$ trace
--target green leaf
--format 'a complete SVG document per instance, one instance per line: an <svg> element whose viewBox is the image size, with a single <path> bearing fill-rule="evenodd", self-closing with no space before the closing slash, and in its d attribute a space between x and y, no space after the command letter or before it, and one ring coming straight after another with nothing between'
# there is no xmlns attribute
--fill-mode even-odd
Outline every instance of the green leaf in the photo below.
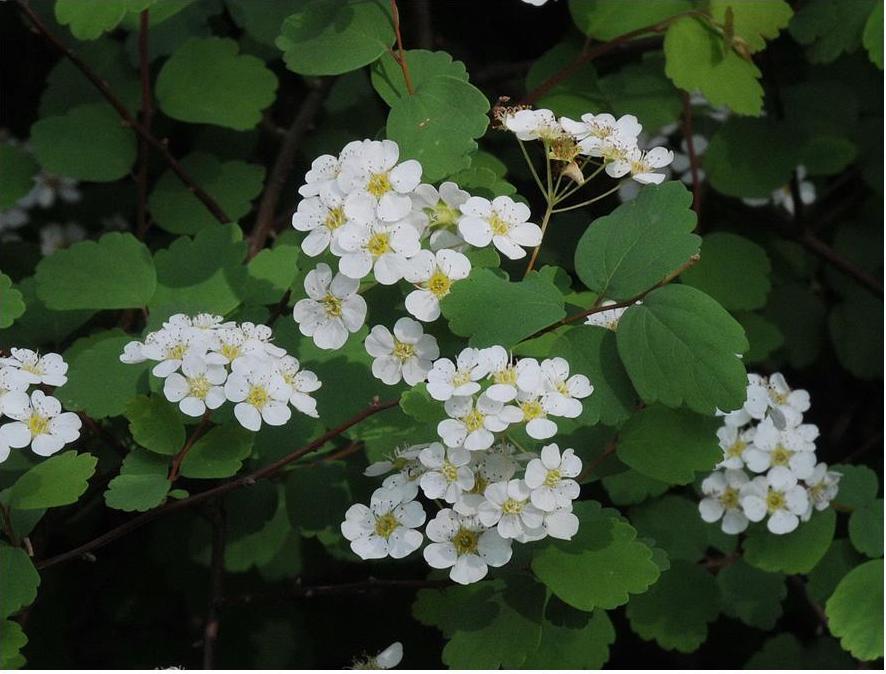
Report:
<svg viewBox="0 0 886 674"><path fill-rule="evenodd" d="M883 498L870 502L863 507L854 511L850 516L849 527L849 536L852 543L858 551L872 558L883 556L883 541L884 519Z"/></svg>
<svg viewBox="0 0 886 674"><path fill-rule="evenodd" d="M579 531L571 541L553 541L535 550L531 564L533 572L555 595L572 607L588 612L596 608L611 609L627 603L630 595L645 592L658 579L660 572L654 561L652 549L636 539L637 531L610 511L603 510L597 502L585 501L575 503L574 510L580 521Z"/></svg>
<svg viewBox="0 0 886 674"><path fill-rule="evenodd" d="M36 599L40 578L30 558L24 549L10 546L5 544L0 544L0 592L0 618L4 619L16 613L21 609L29 605Z"/></svg>
<svg viewBox="0 0 886 674"><path fill-rule="evenodd" d="M825 606L829 629L840 641L842 647L860 660L873 660L883 657L883 559L869 561L857 567L844 577Z"/></svg>
<svg viewBox="0 0 886 674"><path fill-rule="evenodd" d="M664 51L666 58L666 73L677 86L687 91L700 90L713 106L727 105L737 114L758 116L762 113L763 89L758 80L762 73L753 63L742 58L715 32L699 20L692 18L683 18L672 23L665 34Z"/></svg>
<svg viewBox="0 0 886 674"><path fill-rule="evenodd" d="M166 62L157 77L155 89L158 102L163 112L174 119L186 122L212 124L238 130L247 130L256 126L261 118L261 112L274 101L277 84L276 76L265 66L264 62L252 55L238 55L239 47L234 40L211 37L190 40L176 50Z"/></svg>
<svg viewBox="0 0 886 674"><path fill-rule="evenodd" d="M449 76L468 83L469 77L465 65L460 61L455 61L450 54L444 51L431 51L419 49L405 51L405 53L413 85L417 87L438 76ZM402 72L401 67L389 53L374 63L371 72L372 86L390 108L401 98L409 95Z"/></svg>
<svg viewBox="0 0 886 674"><path fill-rule="evenodd" d="M814 513L809 522L801 522L798 528L793 532L783 535L772 534L762 526L755 527L750 530L744 545L744 559L750 564L764 571L789 573L787 574L806 573L812 570L827 551L833 540L837 517L832 509Z"/></svg>
<svg viewBox="0 0 886 674"><path fill-rule="evenodd" d="M220 478L232 476L240 470L243 460L251 454L253 439L253 434L237 425L217 426L204 435L191 447L181 465L181 476L191 478Z"/></svg>
<svg viewBox="0 0 886 674"><path fill-rule="evenodd" d="M123 415L129 402L139 393L147 389L147 373L151 363L125 364L118 360L124 346L133 338L119 330L109 330L77 341L64 355L69 363L68 382L55 392L66 409L85 412L95 419Z"/></svg>
<svg viewBox="0 0 886 674"><path fill-rule="evenodd" d="M613 625L605 611L596 610L590 615L576 610L554 598L548 601L542 626L541 642L536 650L522 665L523 669L549 670L555 662L558 669L600 669L609 660L609 648L615 642L616 634Z"/></svg>
<svg viewBox="0 0 886 674"><path fill-rule="evenodd" d="M116 111L104 102L74 106L61 114L41 118L31 128L31 140L36 158L44 169L51 173L88 181L105 182L118 180L129 174L137 154L137 145L133 131L123 126Z"/></svg>
<svg viewBox="0 0 886 674"><path fill-rule="evenodd" d="M764 361L774 352L784 345L784 336L779 328L773 323L758 313L752 312L736 312L734 316L744 330L749 343L749 349L744 355L744 361L748 364L754 364Z"/></svg>
<svg viewBox="0 0 886 674"><path fill-rule="evenodd" d="M51 457L34 466L18 478L9 489L8 502L10 507L24 510L56 507L74 503L87 490L89 478L93 475L98 460L90 454L78 454L74 451L67 451Z"/></svg>
<svg viewBox="0 0 886 674"><path fill-rule="evenodd" d="M675 560L668 571L664 572L658 582L646 593L632 599L625 612L632 628L643 640L654 640L663 648L687 653L696 650L707 638L707 624L717 618L721 605L716 580L699 565L682 560Z"/></svg>
<svg viewBox="0 0 886 674"><path fill-rule="evenodd" d="M580 239L575 250L575 269L579 277L587 287L604 297L620 301L631 299L652 287L698 252L701 238L691 232L695 228L696 216L690 207L692 196L682 183L671 181L658 186L648 186L641 190L637 198L619 206L610 214L592 222Z"/></svg>
<svg viewBox="0 0 886 674"><path fill-rule="evenodd" d="M251 210L253 200L262 190L265 172L263 167L239 161L222 162L211 154L196 152L181 160L181 164L197 184L213 198L232 221L237 221ZM158 180L149 198L148 207L156 223L165 230L177 234L194 234L205 228L218 226L218 220L169 168Z"/></svg>
<svg viewBox="0 0 886 674"><path fill-rule="evenodd" d="M657 0L651 3L636 2L632 3L625 3L619 0L569 0L569 10L576 25L584 34L601 41L608 41L629 32L648 26L655 25L672 16L693 9L690 0Z"/></svg>
<svg viewBox="0 0 886 674"><path fill-rule="evenodd" d="M715 410L735 410L743 404L746 394L746 373L741 359L736 355L747 351L748 345L743 329L720 305L703 293L686 285L671 284L647 294L641 305L633 305L622 316L616 333L619 353L627 371L638 393L647 402L659 402L672 407L683 405L703 414L713 414Z"/></svg>
<svg viewBox="0 0 886 674"><path fill-rule="evenodd" d="M875 5L868 18L865 24L862 40L865 48L868 52L870 60L881 70L884 70L883 44L884 22L884 4L883 0L879 0Z"/></svg>
<svg viewBox="0 0 886 674"><path fill-rule="evenodd" d="M855 51L862 44L862 34L866 27L877 0L857 0L849 3L838 0L811 0L799 8L790 24L789 29L793 37L800 43L807 46L807 58L814 63L829 63L837 59L841 54ZM882 22L879 30L882 32Z"/></svg>
<svg viewBox="0 0 886 674"><path fill-rule="evenodd" d="M244 301L255 304L270 304L279 302L285 291L291 287L298 271L297 262L299 255L299 247L278 243L273 248L260 251L248 264L247 268L249 274L244 292Z"/></svg>
<svg viewBox="0 0 886 674"><path fill-rule="evenodd" d="M766 45L766 40L774 40L782 29L787 27L793 14L793 8L784 0L711 0L709 10L714 20L721 24L726 24L727 12L731 10L732 16L734 35L745 43L751 52L762 50Z"/></svg>
<svg viewBox="0 0 886 674"><path fill-rule="evenodd" d="M587 375L594 388L592 395L583 401L583 412L574 422L581 426L603 423L609 425L617 425L629 417L636 405L637 395L618 357L615 333L604 328L593 326L578 326L567 330L556 339L551 347L550 353L566 359L570 365L570 372Z"/></svg>
<svg viewBox="0 0 886 674"><path fill-rule="evenodd" d="M532 273L520 282L509 282L487 269L475 269L468 278L453 285L452 291L441 303L443 314L448 320L450 328L457 336L469 337L470 346L479 347L500 344L507 348L545 327L565 317L564 301L561 293L548 277L540 273ZM513 311L513 307L521 307L519 312Z"/></svg>
<svg viewBox="0 0 886 674"><path fill-rule="evenodd" d="M0 346L7 348L21 344L40 345L57 345L92 316L94 312L90 310L50 311L36 295L36 281L34 277L27 277L18 282L14 291L21 293L26 310L15 322L12 326L0 332Z"/></svg>
<svg viewBox="0 0 886 674"><path fill-rule="evenodd" d="M126 407L125 414L129 421L129 429L136 443L148 450L165 455L176 455L185 442L185 430L181 415L176 406L168 402L160 394L150 396L139 396L131 400Z"/></svg>
<svg viewBox="0 0 886 674"><path fill-rule="evenodd" d="M21 292L13 287L12 280L4 274L0 273L0 329L4 329L10 327L16 319L23 315L26 306L23 300L23 296Z"/></svg>
<svg viewBox="0 0 886 674"><path fill-rule="evenodd" d="M28 639L19 623L11 620L2 620L0 623L0 666L3 670L20 668L24 666L26 660L20 654L21 649L28 643Z"/></svg>
<svg viewBox="0 0 886 674"><path fill-rule="evenodd" d="M36 268L37 295L49 309L119 309L145 306L154 294L156 286L156 273L148 248L129 233L110 232L97 241L82 241L43 259Z"/></svg>
<svg viewBox="0 0 886 674"><path fill-rule="evenodd" d="M673 484L688 484L694 480L696 472L711 470L721 456L716 437L716 430L720 424L717 418L701 416L688 411L668 409L659 405L652 405L638 412L625 424L619 436L617 451L619 459L632 468L650 478Z"/></svg>
<svg viewBox="0 0 886 674"><path fill-rule="evenodd" d="M707 526L699 516L697 503L681 496L671 494L631 509L629 518L640 536L648 537L654 540L656 545L666 551L670 560L681 559L695 562L704 556L708 545L707 536Z"/></svg>
<svg viewBox="0 0 886 674"><path fill-rule="evenodd" d="M761 246L743 237L726 232L715 232L704 237L701 249L701 258L698 264L684 272L680 277L683 282L703 291L730 311L759 309L764 306L771 287L769 276L771 267L767 254Z"/></svg>
<svg viewBox="0 0 886 674"><path fill-rule="evenodd" d="M225 0L225 4L234 20L250 37L264 45L274 47L282 25L285 20L292 12L293 6L297 5L297 0L273 0L257 3L251 0Z"/></svg>
<svg viewBox="0 0 886 674"><path fill-rule="evenodd" d="M199 231L194 238L180 237L173 242L168 249L156 251L154 259L157 270L157 290L150 302L151 310L165 308L172 313L183 312L187 313L210 312L224 315L232 311L240 304L248 273L242 262L246 254L246 246L240 228L235 225L219 225Z"/></svg>
<svg viewBox="0 0 886 674"><path fill-rule="evenodd" d="M745 669L759 669L768 670L777 669L816 670L833 669L844 670L853 668L855 663L839 646L835 640L826 637L816 639L809 644L802 644L794 635L783 633L767 640L761 649L751 657L745 665Z"/></svg>
<svg viewBox="0 0 886 674"><path fill-rule="evenodd" d="M808 575L806 586L806 591L812 599L823 605L831 595L840 581L847 573L858 565L863 559L855 550L848 539L844 538L834 540L827 552Z"/></svg>
<svg viewBox="0 0 886 674"><path fill-rule="evenodd" d="M790 130L782 124L766 119L751 119L731 118L717 130L704 154L703 166L710 184L718 191L725 195L739 197L768 198L773 191L787 184L799 160L798 146Z"/></svg>
<svg viewBox="0 0 886 674"><path fill-rule="evenodd" d="M360 68L378 59L393 44L395 37L388 4L371 0L303 0L297 4L298 10L286 19L280 29L276 44L283 53L284 62L289 69L302 75L336 75Z"/></svg>
<svg viewBox="0 0 886 674"><path fill-rule="evenodd" d="M649 498L659 496L665 492L670 486L666 483L649 477L631 468L622 472L602 477L602 483L613 504L620 506L631 505L643 502Z"/></svg>
<svg viewBox="0 0 886 674"><path fill-rule="evenodd" d="M151 4L152 0L56 0L55 9L55 18L60 24L68 26L72 34L79 40L92 40L113 29L121 22L127 11L139 11Z"/></svg>
<svg viewBox="0 0 886 674"><path fill-rule="evenodd" d="M15 205L18 200L26 196L34 186L33 179L39 168L36 162L23 147L3 143L0 147L0 172L3 176L3 180L0 184L0 210L5 210Z"/></svg>
<svg viewBox="0 0 886 674"><path fill-rule="evenodd" d="M106 505L110 508L129 512L134 511L142 512L155 508L164 502L171 486L167 477L169 460L140 449L135 449L125 458L119 475L110 481L104 495Z"/></svg>
<svg viewBox="0 0 886 674"><path fill-rule="evenodd" d="M839 485L839 492L837 500L843 505L854 510L859 509L876 499L879 487L878 475L869 467L860 465L838 464L831 466L830 470L841 474Z"/></svg>
<svg viewBox="0 0 886 674"><path fill-rule="evenodd" d="M782 614L782 601L788 596L784 575L761 571L747 564L740 559L718 572L716 579L723 601L723 612L727 615L737 618L747 625L765 630L772 630Z"/></svg>

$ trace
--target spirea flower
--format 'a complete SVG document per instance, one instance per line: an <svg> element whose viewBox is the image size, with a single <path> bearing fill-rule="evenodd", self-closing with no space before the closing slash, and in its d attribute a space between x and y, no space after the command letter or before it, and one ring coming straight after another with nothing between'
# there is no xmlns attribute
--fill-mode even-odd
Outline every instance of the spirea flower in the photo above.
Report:
<svg viewBox="0 0 886 674"><path fill-rule="evenodd" d="M344 345L350 333L359 331L365 321L367 306L365 300L358 294L359 282L342 274L333 275L329 266L322 263L306 275L304 287L309 297L297 301L293 309L293 318L299 325L299 330L306 336L312 337L315 344L321 349L338 349Z"/></svg>
<svg viewBox="0 0 886 674"><path fill-rule="evenodd" d="M63 412L61 404L56 398L46 395L42 390L35 390L29 395L23 391L12 391L4 397L4 413L15 421L1 425L0 430L9 446L21 449L29 445L35 454L46 457L58 452L68 443L75 441L79 436L82 423L79 417L74 412Z"/></svg>
<svg viewBox="0 0 886 674"><path fill-rule="evenodd" d="M342 163L337 182L341 191L347 195L345 209L349 216L364 222L377 218L384 222L392 223L405 218L412 209L412 202L408 195L420 184L422 171L421 164L415 160L408 160L398 164L399 156L399 147L393 140L367 141Z"/></svg>
<svg viewBox="0 0 886 674"><path fill-rule="evenodd" d="M464 585L479 581L487 575L489 566L496 568L503 566L510 560L512 554L511 543L500 535L497 530L485 527L475 516L460 515L450 508L444 508L427 524L426 533L431 542L423 551L425 560L434 569L450 569L449 577L455 582Z"/></svg>
<svg viewBox="0 0 886 674"><path fill-rule="evenodd" d="M618 307L596 312L587 317L585 324L604 328L612 331L616 331L620 318L629 307ZM606 307L616 304L612 299L602 302L601 307Z"/></svg>
<svg viewBox="0 0 886 674"><path fill-rule="evenodd" d="M427 390L430 396L436 400L444 402L455 396L460 397L470 396L479 391L481 387L478 382L485 374L483 366L480 362L480 351L472 348L467 348L460 351L455 364L449 358L442 358L435 361L427 376Z"/></svg>
<svg viewBox="0 0 886 674"><path fill-rule="evenodd" d="M19 379L27 385L33 385L44 384L50 386L63 386L67 381L66 373L69 367L60 354L54 353L40 354L29 349L17 348L13 347L10 351L12 357L0 358L0 367L14 368L18 371L17 375Z"/></svg>
<svg viewBox="0 0 886 674"><path fill-rule="evenodd" d="M439 443L433 443L420 452L419 459L426 469L419 480L422 491L428 499L441 499L451 504L455 503L463 492L468 491L473 488L475 480L473 473L469 466L471 459L470 452L462 448L445 448Z"/></svg>
<svg viewBox="0 0 886 674"><path fill-rule="evenodd" d="M484 526L495 527L502 538L516 538L537 536L542 533L544 517L543 511L530 502L531 489L522 479L513 479L507 482L500 482L488 486L483 494L487 500L478 507L478 517Z"/></svg>
<svg viewBox="0 0 886 674"><path fill-rule="evenodd" d="M360 670L381 670L392 669L399 665L403 657L403 647L401 642L395 642L374 656L355 661L351 669Z"/></svg>
<svg viewBox="0 0 886 674"><path fill-rule="evenodd" d="M223 386L227 378L227 372L223 365L209 365L201 355L189 354L183 361L181 374L176 372L169 375L164 382L164 394L169 401L177 403L183 413L193 417L200 417L209 409L216 409L224 403L226 398Z"/></svg>
<svg viewBox="0 0 886 674"><path fill-rule="evenodd" d="M799 524L799 518L805 514L809 505L809 499L805 488L799 484L796 476L785 466L775 466L764 476L758 476L742 487L740 494L740 502L746 517L751 521L758 522L768 517L766 526L770 532L777 534L786 534L795 530Z"/></svg>
<svg viewBox="0 0 886 674"><path fill-rule="evenodd" d="M527 221L532 214L527 206L506 196L500 196L490 201L481 197L472 197L460 207L463 215L459 222L459 232L468 243L477 247L485 247L491 243L504 255L513 261L526 256L525 247L533 247L541 244L542 236L540 226Z"/></svg>
<svg viewBox="0 0 886 674"><path fill-rule="evenodd" d="M292 225L297 231L308 232L301 245L305 254L311 257L316 257L322 253L328 248L332 248L333 253L341 255L341 251L337 246L337 239L343 225L348 221L344 211L344 196L335 185L328 185L322 189L318 195L299 202L296 212L292 215Z"/></svg>
<svg viewBox="0 0 886 674"><path fill-rule="evenodd" d="M488 449L495 440L494 432L502 432L512 423L519 421L519 417L512 408L506 408L502 403L481 395L477 400L467 397L452 397L443 406L450 418L439 422L437 429L438 433L448 447L463 447L470 451Z"/></svg>
<svg viewBox="0 0 886 674"><path fill-rule="evenodd" d="M420 323L404 317L398 320L394 326L393 333L383 326L375 326L365 340L366 351L375 358L372 365L372 374L389 386L398 383L401 379L411 386L424 381L432 366L432 361L439 356L439 349L435 338L431 335L426 335Z"/></svg>
<svg viewBox="0 0 886 674"><path fill-rule="evenodd" d="M235 360L231 367L231 371L224 386L224 392L227 399L235 404L234 413L241 425L249 430L258 431L263 422L273 426L284 425L292 415L287 404L290 396L290 390L281 375L268 364L254 357L247 357Z"/></svg>
<svg viewBox="0 0 886 674"><path fill-rule="evenodd" d="M420 546L423 539L422 534L415 529L425 523L426 516L421 504L411 499L409 493L402 488L386 488L382 487L373 493L368 507L361 504L355 504L349 508L341 525L341 531L345 538L350 541L352 551L363 559L380 559L388 556L398 559L408 556Z"/></svg>
<svg viewBox="0 0 886 674"><path fill-rule="evenodd" d="M435 321L440 315L440 301L450 293L453 284L468 277L471 269L471 264L467 257L461 253L451 250L446 249L435 252L422 250L409 260L404 273L404 278L417 287L406 296L405 305L410 314L422 321L428 322Z"/></svg>
<svg viewBox="0 0 886 674"><path fill-rule="evenodd" d="M572 501L579 497L580 488L575 479L581 472L582 464L572 449L566 449L561 453L557 444L553 443L542 447L539 458L531 460L525 470L525 484L530 490L530 502L538 509L547 512L552 512L559 509L571 509Z"/></svg>
<svg viewBox="0 0 886 674"><path fill-rule="evenodd" d="M566 117L561 117L560 122L564 130L575 138L582 152L592 157L602 157L607 155L613 146L634 147L642 128L635 116L631 115L625 115L617 119L612 115L607 113L594 114L586 113L581 116L580 121L576 121Z"/></svg>
<svg viewBox="0 0 886 674"><path fill-rule="evenodd" d="M712 523L722 520L721 529L728 534L735 534L740 533L748 527L748 519L745 515L741 506L740 495L742 488L750 481L743 470L726 469L722 471L716 471L707 477L701 484L702 491L705 496L699 503L699 511L702 518L705 522Z"/></svg>
<svg viewBox="0 0 886 674"><path fill-rule="evenodd" d="M362 279L372 272L379 283L383 285L391 285L402 279L408 268L407 260L420 251L419 234L412 225L403 222L390 224L374 221L369 223L351 222L343 227L337 240L342 252L339 262L339 272L350 278L358 280Z"/></svg>

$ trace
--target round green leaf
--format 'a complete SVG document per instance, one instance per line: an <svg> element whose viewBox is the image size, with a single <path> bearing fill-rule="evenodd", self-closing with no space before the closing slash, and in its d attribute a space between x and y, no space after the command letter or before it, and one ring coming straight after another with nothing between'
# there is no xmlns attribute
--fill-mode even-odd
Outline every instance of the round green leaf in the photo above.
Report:
<svg viewBox="0 0 886 674"><path fill-rule="evenodd" d="M837 517L832 509L814 513L809 522L801 522L798 528L793 532L783 535L772 534L763 526L754 527L749 532L744 545L744 559L750 564L764 571L781 572L790 574L807 573L812 570L827 551L833 540Z"/></svg>
<svg viewBox="0 0 886 674"><path fill-rule="evenodd" d="M139 396L131 400L126 407L125 414L129 421L129 429L136 443L148 450L165 455L176 455L185 443L185 430L181 415L177 407L166 401L161 395Z"/></svg>
<svg viewBox="0 0 886 674"><path fill-rule="evenodd" d="M741 40L752 53L764 48L767 40L771 40L777 37L780 30L787 26L793 14L791 6L784 0L743 0L737 3L732 0L711 0L709 11L716 21L725 24L730 11L732 16L732 27L736 38Z"/></svg>
<svg viewBox="0 0 886 674"><path fill-rule="evenodd" d="M759 309L764 306L771 286L769 277L771 266L765 250L757 244L743 237L725 232L718 232L705 236L702 244L700 261L681 275L681 281L706 293L730 311Z"/></svg>
<svg viewBox="0 0 886 674"><path fill-rule="evenodd" d="M0 187L0 210L5 210L14 206L17 201L28 194L34 186L33 179L39 168L36 162L32 157L23 147L3 143L0 147L0 173L3 177Z"/></svg>
<svg viewBox="0 0 886 674"><path fill-rule="evenodd" d="M806 590L811 598L823 605L831 595L839 582L847 573L862 561L862 557L857 553L848 539L844 538L834 540L827 552L808 575Z"/></svg>
<svg viewBox="0 0 886 674"><path fill-rule="evenodd" d="M751 566L740 559L719 572L716 577L723 601L723 612L737 618L749 626L771 631L782 614L782 602L788 594L784 576L780 574L764 572Z"/></svg>
<svg viewBox="0 0 886 674"><path fill-rule="evenodd" d="M849 536L852 543L858 551L872 558L883 556L883 537L884 519L883 498L870 502L861 508L854 511L850 517L849 526Z"/></svg>
<svg viewBox="0 0 886 674"><path fill-rule="evenodd" d="M877 474L870 468L862 465L837 464L831 466L831 470L841 475L837 500L841 505L854 509L859 509L876 499L879 488L879 482Z"/></svg>
<svg viewBox="0 0 886 674"><path fill-rule="evenodd" d="M830 632L840 639L842 647L860 660L872 660L883 657L883 588L884 582L883 559L869 561L857 567L847 574L839 584L825 606Z"/></svg>
<svg viewBox="0 0 886 674"><path fill-rule="evenodd" d="M36 599L38 587L40 583L40 577L27 553L23 549L4 544L0 544L0 603L0 618L4 619L30 604Z"/></svg>
<svg viewBox="0 0 886 674"><path fill-rule="evenodd" d="M631 509L629 518L640 536L651 538L657 546L666 551L670 560L681 559L695 562L704 556L708 545L706 525L699 515L697 502L675 494L671 494Z"/></svg>
<svg viewBox="0 0 886 674"><path fill-rule="evenodd" d="M244 459L250 455L252 448L253 434L237 425L227 425L214 428L203 436L191 447L181 465L181 475L190 478L219 478L228 477L238 472Z"/></svg>
<svg viewBox="0 0 886 674"><path fill-rule="evenodd" d="M0 273L0 329L7 328L11 326L15 320L23 314L25 310L25 305L22 294L19 290L13 288L12 281L9 277L4 274Z"/></svg>
<svg viewBox="0 0 886 674"><path fill-rule="evenodd" d="M616 634L611 621L605 611L595 610L590 616L583 612L578 611L555 599L550 599L547 605L543 622L541 642L536 650L522 665L522 669L549 670L556 663L558 669L600 669L609 660L609 648L615 642Z"/></svg>
<svg viewBox="0 0 886 674"><path fill-rule="evenodd" d="M73 503L87 490L89 478L93 475L98 460L90 454L78 454L74 451L67 451L51 457L34 466L18 478L9 489L8 502L10 507L24 510L56 507Z"/></svg>

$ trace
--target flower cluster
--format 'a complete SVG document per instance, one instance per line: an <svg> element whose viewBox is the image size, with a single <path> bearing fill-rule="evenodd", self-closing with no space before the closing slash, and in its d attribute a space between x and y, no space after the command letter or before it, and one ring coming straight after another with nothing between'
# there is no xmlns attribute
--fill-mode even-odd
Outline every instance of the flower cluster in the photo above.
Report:
<svg viewBox="0 0 886 674"><path fill-rule="evenodd" d="M399 665L403 657L403 646L401 642L395 642L374 656L365 656L355 661L350 669L359 670L379 670L392 669Z"/></svg>
<svg viewBox="0 0 886 674"><path fill-rule="evenodd" d="M827 464L817 462L815 443L819 433L817 426L803 423L803 415L810 407L809 393L804 390L792 390L779 372L767 378L749 373L746 401L741 409L724 415L724 425L716 432L724 456L715 471L702 482L703 498L698 506L702 518L708 522L722 521L721 526L725 533L736 534L745 531L749 522L757 522L767 519L767 529L774 534L785 534L795 530L801 521L807 521L815 510L824 510L836 496L840 474L829 470Z"/></svg>
<svg viewBox="0 0 886 674"><path fill-rule="evenodd" d="M534 109L512 108L504 111L502 122L504 127L513 132L520 141L541 140L544 144L549 158L569 164L582 157L587 161L599 161L606 174L613 178L622 178L628 175L640 184L659 184L666 178L665 174L657 170L669 166L674 160L674 153L661 145L644 151L639 146L638 139L642 131L642 126L634 115L624 115L617 119L609 113L585 113L577 121L566 117L557 118L549 109Z"/></svg>
<svg viewBox="0 0 886 674"><path fill-rule="evenodd" d="M63 448L65 444L75 441L79 436L82 423L78 415L71 412L63 412L60 401L39 388L29 392L30 387L56 387L66 384L68 365L58 353L40 354L29 349L12 348L10 356L0 358L0 419L5 416L12 420L0 426L0 464L8 458L11 448L23 448L29 445L35 454L45 457L55 454Z"/></svg>
<svg viewBox="0 0 886 674"><path fill-rule="evenodd" d="M419 548L425 538L418 529L426 524L424 533L430 541L422 553L430 567L450 570L450 579L465 585L485 578L489 567L503 567L511 558L513 541L524 543L550 537L568 540L577 532L579 522L572 512L572 503L580 494L577 480L583 465L572 449L561 450L556 443L547 444L537 453L525 451L507 434L515 425L523 425L529 437L546 441L558 431L552 417L576 418L582 412L582 400L594 391L585 375L570 375L568 362L558 357L540 362L530 357L514 361L502 346L485 349L464 349L454 362L446 358L435 361L429 373L427 391L434 400L441 402L448 417L438 424L439 441L399 449L389 460L371 464L366 471L367 476L386 476L367 506L358 503L347 510L341 529L355 553L364 559L403 558ZM429 502L446 503L429 522L418 498L419 490Z"/></svg>
<svg viewBox="0 0 886 674"><path fill-rule="evenodd" d="M470 247L493 246L510 260L525 257L527 248L541 244L541 228L529 221L530 211L526 205L503 195L491 200L469 194L450 181L437 187L421 182L422 166L417 160L400 161L398 144L390 140L350 142L338 156L324 155L314 160L299 191L302 198L292 219L294 229L308 233L301 245L306 255L316 257L327 251L337 259L337 271L323 262L305 276L306 297L295 304L293 316L303 334L312 338L319 348L338 349L366 322L366 304L359 294L360 282L370 275L379 284L392 285L404 280L413 286L405 299L406 310L419 321L432 322L440 316L440 301L451 291L452 285L468 277L472 265L463 251Z"/></svg>
<svg viewBox="0 0 886 674"><path fill-rule="evenodd" d="M163 393L169 401L176 403L184 414L197 418L229 401L234 403L234 415L243 427L258 432L263 422L275 426L285 424L291 417L290 405L300 412L317 418L316 400L309 395L319 389L322 384L313 372L300 369L299 361L271 342L272 332L268 325L227 322L220 316L203 313L193 317L178 313L170 317L159 330L148 334L143 342L132 341L125 346L119 360L129 364L151 361L156 363L151 370L153 375L164 380Z"/></svg>

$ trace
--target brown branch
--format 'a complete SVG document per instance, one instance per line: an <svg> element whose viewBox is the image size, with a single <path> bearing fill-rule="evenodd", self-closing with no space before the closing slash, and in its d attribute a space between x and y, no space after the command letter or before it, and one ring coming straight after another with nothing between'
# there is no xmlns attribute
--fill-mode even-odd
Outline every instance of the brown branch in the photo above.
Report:
<svg viewBox="0 0 886 674"><path fill-rule="evenodd" d="M597 303L590 309L567 317L536 332L523 340L533 339L564 326L597 313L610 310L629 307L653 291L671 282L699 261L700 255L694 254L680 267L669 274L655 285L627 300L605 306Z"/></svg>
<svg viewBox="0 0 886 674"><path fill-rule="evenodd" d="M111 90L106 82L46 27L39 15L31 9L26 0L18 0L20 9L37 31L45 37L50 43L73 63L91 82L118 113L126 126L131 128L152 147L159 151L172 170L194 195L198 198L217 220L223 224L231 221L216 201L203 190L170 152L166 142L152 135L148 129L136 120L123 103Z"/></svg>
<svg viewBox="0 0 886 674"><path fill-rule="evenodd" d="M844 257L807 229L798 238L799 242L807 249L827 262L850 276L882 300L884 296L882 280L876 277Z"/></svg>
<svg viewBox="0 0 886 674"><path fill-rule="evenodd" d="M180 451L174 456L168 476L168 481L173 484L178 477L181 466L189 451L200 437L204 434L210 421L211 411L207 410L204 414L199 424L191 434L184 444Z"/></svg>
<svg viewBox="0 0 886 674"><path fill-rule="evenodd" d="M406 88L409 95L413 95L415 91L406 59L400 27L400 19L398 6L396 0L390 0L393 25L395 31L398 49L396 53L392 51L392 55L401 68L403 75Z"/></svg>
<svg viewBox="0 0 886 674"><path fill-rule="evenodd" d="M209 591L207 606L207 613L203 633L203 669L214 669L214 663L215 645L218 637L219 627L219 618L218 611L223 595L223 587L226 535L226 527L225 514L222 501L219 497L213 505L210 516L212 525L212 544L210 568Z"/></svg>
<svg viewBox="0 0 886 674"><path fill-rule="evenodd" d="M150 77L149 40L149 9L145 9L140 14L138 42L140 78L142 91L141 122L142 126L150 133L152 124L153 112L153 106ZM143 240L150 226L147 211L148 185L148 174L150 147L147 140L140 136L139 149L139 168L137 177L138 199L137 224L137 238Z"/></svg>
<svg viewBox="0 0 886 674"><path fill-rule="evenodd" d="M270 233L274 227L274 217L282 191L290 174L298 145L310 127L314 118L319 111L333 81L330 77L314 86L305 98L303 104L285 135L260 202L254 228L251 236L248 259L254 257L264 246Z"/></svg>
<svg viewBox="0 0 886 674"><path fill-rule="evenodd" d="M257 481L273 477L285 467L305 455L316 450L370 416L398 405L400 400L395 399L381 402L376 400L358 414L306 445L270 464L251 473L223 483L215 487L178 501L170 502L159 508L147 512L73 549L37 563L37 568L42 570L70 560L79 558L92 551L102 547L158 518L173 512L189 508L243 487L254 485Z"/></svg>
<svg viewBox="0 0 886 674"><path fill-rule="evenodd" d="M689 92L683 91L683 133L687 146L688 157L689 155L693 199L692 206L700 223L701 201L699 172L698 169L698 158L695 147L693 135L693 128L692 111Z"/></svg>

